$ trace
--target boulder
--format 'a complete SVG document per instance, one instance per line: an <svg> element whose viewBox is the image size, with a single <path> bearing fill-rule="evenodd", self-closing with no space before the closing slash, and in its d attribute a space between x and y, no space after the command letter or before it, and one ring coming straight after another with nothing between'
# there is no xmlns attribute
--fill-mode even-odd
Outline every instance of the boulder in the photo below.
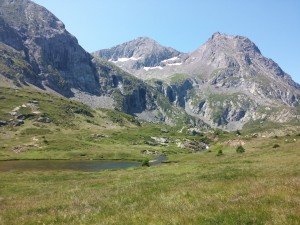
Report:
<svg viewBox="0 0 300 225"><path fill-rule="evenodd" d="M0 127L8 125L7 121L0 120Z"/></svg>
<svg viewBox="0 0 300 225"><path fill-rule="evenodd" d="M13 126L17 127L23 125L24 123L24 121L22 120L16 120L18 121L14 121L12 122Z"/></svg>
<svg viewBox="0 0 300 225"><path fill-rule="evenodd" d="M47 117L39 117L37 120L37 122L46 123L50 123L51 121L51 119Z"/></svg>
<svg viewBox="0 0 300 225"><path fill-rule="evenodd" d="M34 116L33 114L22 114L15 117L20 120L25 120L31 117L35 117Z"/></svg>

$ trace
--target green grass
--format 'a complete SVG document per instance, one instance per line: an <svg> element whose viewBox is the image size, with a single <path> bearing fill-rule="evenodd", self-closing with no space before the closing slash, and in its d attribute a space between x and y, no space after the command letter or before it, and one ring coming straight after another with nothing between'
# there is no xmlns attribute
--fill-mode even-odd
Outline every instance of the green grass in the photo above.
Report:
<svg viewBox="0 0 300 225"><path fill-rule="evenodd" d="M189 74L182 74L178 73L180 74L175 74L170 77L169 80L170 84L181 84L185 82L190 76Z"/></svg>
<svg viewBox="0 0 300 225"><path fill-rule="evenodd" d="M177 162L153 167L141 167L122 170L94 172L9 172L1 173L0 194L1 207L0 216L0 224L11 224L281 224L300 224L300 179L299 152L300 146L298 141L286 143L284 138L274 139L254 139L247 142L245 154L237 154L232 146L223 148L224 155L220 157L215 156L217 149L207 152L171 156L169 160ZM282 147L278 150L272 149L271 145L274 141L278 142Z"/></svg>
<svg viewBox="0 0 300 225"><path fill-rule="evenodd" d="M0 120L17 120L9 113L15 108L31 102L35 102L35 106L40 113L25 120L25 124L19 127L8 126L0 127L0 160L21 159L130 159L142 161L145 157L152 158L141 153L145 149L156 151L162 154L176 154L189 151L184 149L180 149L176 147L176 139L184 139L187 135L176 132L182 127L171 127L160 124L156 124L140 123L137 119L130 115L112 110L93 110L83 104L63 98L29 89L20 89L0 88L0 94L6 98L0 100ZM168 146L163 146L158 143L155 147L146 143L153 142L151 136L162 136L170 139ZM17 114L32 114L33 109L29 107L25 108L21 107ZM37 122L37 118L43 116L51 119L51 123L45 123ZM164 129L170 130L168 133L164 133L160 130Z"/></svg>
<svg viewBox="0 0 300 225"><path fill-rule="evenodd" d="M152 159L151 155L141 154L143 150L155 151L168 157L168 163L156 166L94 172L58 171L20 171L0 172L0 224L154 224L300 224L300 218L300 137L294 135L266 138L250 138L243 129L240 136L219 130L192 135L180 126L174 127L158 124L141 123L131 116L111 110L93 110L80 103L29 89L18 89L0 88L0 94L6 98L0 100L0 118L7 120L14 118L8 113L16 107L31 101L38 101L37 105L41 114L25 120L25 124L19 127L7 126L0 128L0 160L25 159L72 159L80 160L103 159L147 161ZM210 149L203 152L191 154L192 150L177 148L177 142L198 142L204 140L210 144ZM168 139L167 145L148 145L155 141L150 137L162 137ZM39 123L35 119L42 115L52 119L52 123ZM237 154L236 149L241 143L245 149L244 154ZM22 108L23 113L31 113L29 108ZM221 149L222 155L216 156ZM273 148L276 143L279 147Z"/></svg>

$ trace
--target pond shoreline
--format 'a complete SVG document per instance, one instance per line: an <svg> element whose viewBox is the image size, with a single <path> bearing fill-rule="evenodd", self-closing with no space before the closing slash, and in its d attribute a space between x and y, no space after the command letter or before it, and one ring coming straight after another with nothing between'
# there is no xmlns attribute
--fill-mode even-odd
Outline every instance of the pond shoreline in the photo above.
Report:
<svg viewBox="0 0 300 225"><path fill-rule="evenodd" d="M126 159L90 159L88 160L72 159L15 159L11 159L7 160L0 160L0 172L19 171L58 171L63 170L84 171L89 172L105 170L110 169L124 169L132 167L139 167L142 165L141 161ZM159 156L150 162L151 166L162 164L168 158L165 156Z"/></svg>
<svg viewBox="0 0 300 225"><path fill-rule="evenodd" d="M0 161L0 172L21 171L64 171L68 170L73 171L77 171L94 172L103 170L114 169L123 169L131 167L139 167L142 163L134 161L98 160L11 160L9 161Z"/></svg>

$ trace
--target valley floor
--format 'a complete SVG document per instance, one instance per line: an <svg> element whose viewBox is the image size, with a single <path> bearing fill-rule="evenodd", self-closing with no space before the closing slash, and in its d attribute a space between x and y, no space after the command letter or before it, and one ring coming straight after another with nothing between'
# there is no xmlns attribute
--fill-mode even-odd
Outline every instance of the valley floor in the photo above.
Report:
<svg viewBox="0 0 300 225"><path fill-rule="evenodd" d="M245 146L246 152L242 154L236 153L234 148L224 148L222 156L216 156L217 149L194 154L178 154L169 156L170 163L157 166L131 168L123 170L110 170L98 172L51 171L45 172L0 172L0 224L6 225L15 224L279 224L300 224L300 141L296 135L278 138L255 138L248 140ZM276 142L280 147L273 148Z"/></svg>

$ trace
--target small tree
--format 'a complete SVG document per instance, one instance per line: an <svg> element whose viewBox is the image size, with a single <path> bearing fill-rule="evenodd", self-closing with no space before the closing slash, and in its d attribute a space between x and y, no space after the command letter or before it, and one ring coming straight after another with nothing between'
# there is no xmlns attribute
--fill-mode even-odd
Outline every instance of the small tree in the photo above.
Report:
<svg viewBox="0 0 300 225"><path fill-rule="evenodd" d="M244 153L245 151L244 147L241 145L239 145L236 150L237 153Z"/></svg>

